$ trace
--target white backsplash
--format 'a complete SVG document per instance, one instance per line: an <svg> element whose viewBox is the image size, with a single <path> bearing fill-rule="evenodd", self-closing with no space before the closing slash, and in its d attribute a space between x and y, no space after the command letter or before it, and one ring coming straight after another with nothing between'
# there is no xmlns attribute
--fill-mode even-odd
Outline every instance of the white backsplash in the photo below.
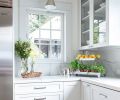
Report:
<svg viewBox="0 0 120 100"><path fill-rule="evenodd" d="M46 76L51 75L49 76L53 75L51 76L55 75L59 75L63 74L63 70L67 67L68 67L68 64L66 63L38 63L34 64L34 71L38 72L42 72L42 75L46 75L44 76L48 75ZM20 76L20 68L21 70L20 65L20 60L16 60L16 65L15 63L16 66L15 71L15 75L16 77ZM30 65L28 65L29 67L29 72L31 68L30 69Z"/></svg>
<svg viewBox="0 0 120 100"><path fill-rule="evenodd" d="M105 65L107 72L107 77L113 77L120 78L120 47L110 47L106 48L101 48L98 50L96 51L102 55L101 62Z"/></svg>

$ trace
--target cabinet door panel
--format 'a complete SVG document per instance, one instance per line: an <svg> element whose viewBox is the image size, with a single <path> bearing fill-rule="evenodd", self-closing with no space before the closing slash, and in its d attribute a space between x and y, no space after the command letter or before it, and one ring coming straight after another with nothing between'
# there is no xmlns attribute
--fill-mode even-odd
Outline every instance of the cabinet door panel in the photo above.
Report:
<svg viewBox="0 0 120 100"><path fill-rule="evenodd" d="M80 100L80 82L72 82L74 83L70 82L66 82L65 84L64 82L64 100ZM69 83L70 83L70 84L69 85Z"/></svg>
<svg viewBox="0 0 120 100"><path fill-rule="evenodd" d="M90 0L81 0L81 6L80 4L81 10L81 46L84 47L90 45Z"/></svg>
<svg viewBox="0 0 120 100"><path fill-rule="evenodd" d="M91 85L87 83L84 83L83 81L81 89L82 95L82 100L91 100Z"/></svg>
<svg viewBox="0 0 120 100"><path fill-rule="evenodd" d="M106 37L105 39L106 33L106 0L94 0L93 5L94 11L92 12L94 12L93 27L93 44L98 44L105 43L105 41Z"/></svg>

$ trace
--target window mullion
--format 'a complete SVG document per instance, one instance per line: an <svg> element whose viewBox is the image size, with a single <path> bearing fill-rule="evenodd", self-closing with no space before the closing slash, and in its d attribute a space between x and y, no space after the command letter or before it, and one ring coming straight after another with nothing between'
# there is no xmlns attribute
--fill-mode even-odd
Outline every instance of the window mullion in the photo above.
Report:
<svg viewBox="0 0 120 100"><path fill-rule="evenodd" d="M41 51L41 28L39 26L39 48ZM39 16L39 22L40 20L40 14ZM40 21L39 24L40 26Z"/></svg>
<svg viewBox="0 0 120 100"><path fill-rule="evenodd" d="M52 36L51 33L52 35L51 29L52 25L51 27L51 18L50 21L50 59L52 55Z"/></svg>

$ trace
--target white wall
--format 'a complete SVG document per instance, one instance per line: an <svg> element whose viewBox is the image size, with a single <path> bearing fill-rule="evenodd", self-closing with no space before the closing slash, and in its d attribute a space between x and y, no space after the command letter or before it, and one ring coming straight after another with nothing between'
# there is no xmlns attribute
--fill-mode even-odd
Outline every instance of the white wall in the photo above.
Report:
<svg viewBox="0 0 120 100"><path fill-rule="evenodd" d="M67 23L66 43L66 62L58 63L45 63L37 62L35 66L35 71L40 71L45 75L54 75L59 74L61 73L63 68L67 66L68 66L68 64L75 55L78 49L78 31L77 18L78 10L76 4L77 6L77 0L56 0L57 11L58 10L62 10L60 11L68 12L66 13L68 17L67 18ZM18 24L14 26L16 27L15 34L15 40L18 40L19 38L24 39L26 39L26 26L25 28L26 23L25 19L27 18L26 15L26 9L33 8L40 8L44 9L44 6L46 2L45 0L19 0L18 3L18 5L19 9L15 10L16 12L16 14L14 19L16 19L15 24ZM16 63L15 67L16 77L19 72L20 68L20 61L16 59ZM18 16L18 21L17 23L17 18ZM17 16L16 15L19 15Z"/></svg>

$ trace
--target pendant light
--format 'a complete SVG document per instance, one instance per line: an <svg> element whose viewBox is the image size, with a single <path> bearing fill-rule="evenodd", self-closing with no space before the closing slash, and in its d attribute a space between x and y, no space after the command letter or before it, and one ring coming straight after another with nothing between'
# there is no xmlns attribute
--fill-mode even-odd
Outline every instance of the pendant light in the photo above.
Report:
<svg viewBox="0 0 120 100"><path fill-rule="evenodd" d="M53 0L48 0L45 6L45 8L49 10L53 10L56 9L55 1Z"/></svg>

